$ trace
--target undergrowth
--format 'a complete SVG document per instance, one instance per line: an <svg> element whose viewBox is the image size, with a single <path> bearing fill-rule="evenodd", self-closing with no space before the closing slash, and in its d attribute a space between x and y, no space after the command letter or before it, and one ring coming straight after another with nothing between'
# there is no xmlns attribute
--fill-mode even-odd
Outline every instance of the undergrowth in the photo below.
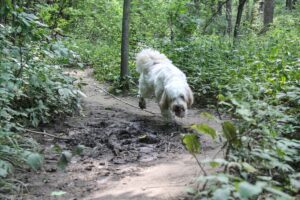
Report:
<svg viewBox="0 0 300 200"><path fill-rule="evenodd" d="M200 97L205 98L207 94L217 98L218 106L232 116L234 123L228 121L222 122L222 133L218 133L227 140L225 144L226 152L224 159L214 159L203 161L202 164L208 164L212 167L224 169L220 173L199 177L198 181L203 185L194 191L194 198L207 199L291 199L299 197L300 183L300 143L299 139L300 121L300 37L300 22L297 15L289 16L289 21L280 18L268 33L262 36L249 35L247 39L240 40L237 46L232 46L227 42L222 42L220 38L210 38L212 42L208 39L195 44L190 47L184 47L180 50L185 55L190 55L197 58L191 67L183 68L191 75L190 82L194 89ZM192 127L200 132L216 137L216 131L205 124L200 124ZM200 152L200 144L197 144L197 138L188 142L188 134L185 139L187 148L193 146L192 150L188 149L191 153Z"/></svg>
<svg viewBox="0 0 300 200"><path fill-rule="evenodd" d="M30 135L25 133L28 128L37 127L41 124L44 124L71 114L80 109L79 92L74 83L75 79L65 75L61 65L69 64L78 56L73 52L69 50L59 41L51 38L48 28L37 16L22 7L14 8L12 4L7 3L5 13L7 19L12 19L11 23L0 24L0 198L5 198L5 194L12 192L19 192L23 190L25 185L16 177L16 172L25 168L30 168L33 170L37 170L41 168L43 162L43 158L40 147Z"/></svg>

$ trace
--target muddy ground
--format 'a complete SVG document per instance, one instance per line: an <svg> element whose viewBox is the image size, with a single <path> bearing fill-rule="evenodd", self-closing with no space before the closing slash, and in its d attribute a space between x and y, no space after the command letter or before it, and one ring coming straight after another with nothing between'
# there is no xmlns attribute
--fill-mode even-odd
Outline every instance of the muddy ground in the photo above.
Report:
<svg viewBox="0 0 300 200"><path fill-rule="evenodd" d="M59 121L41 129L43 131L69 139L63 140L41 135L31 135L41 143L45 156L45 166L40 172L28 172L20 174L27 188L19 198L26 199L91 199L95 200L110 199L187 199L186 189L196 184L194 180L201 172L194 159L186 151L181 142L181 135L190 131L188 126L195 123L207 123L218 130L220 129L220 124L201 117L200 113L207 110L192 109L186 119L177 119L175 124L166 124L159 114L153 115L127 105L101 91L96 87L106 87L96 82L91 76L91 70L68 72L74 76L79 77L87 84L82 90L88 97L83 99L83 111L82 116L70 117L64 121ZM74 156L66 169L62 171L57 168L57 161L60 155L54 151L56 143L65 150L74 149L78 144L86 146L81 155ZM199 157L200 161L213 156L219 151L221 144L212 140L206 136L199 136L203 147L203 152ZM158 114L159 110L155 102L147 100L147 109ZM137 97L120 97L125 101L138 106ZM51 196L52 191L62 191L66 193L59 196ZM213 169L205 166L207 173L213 173Z"/></svg>

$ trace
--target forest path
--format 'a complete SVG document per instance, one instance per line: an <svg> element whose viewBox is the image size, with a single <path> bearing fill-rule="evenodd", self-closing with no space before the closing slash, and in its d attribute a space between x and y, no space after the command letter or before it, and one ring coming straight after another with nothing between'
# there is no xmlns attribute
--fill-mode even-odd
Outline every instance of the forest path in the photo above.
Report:
<svg viewBox="0 0 300 200"><path fill-rule="evenodd" d="M202 173L194 158L186 151L181 143L181 133L186 133L189 125L196 123L206 123L220 131L220 125L214 121L203 118L199 114L205 110L191 109L186 119L177 119L177 125L166 125L160 114L152 115L143 111L125 104L101 91L96 87L105 87L93 79L91 70L87 69L83 71L78 70L68 71L70 75L80 78L86 85L82 88L87 97L83 99L83 116L71 117L61 122L43 129L50 133L61 133L65 136L73 139L65 142L46 138L37 138L42 144L45 151L45 168L38 174L32 172L24 175L23 179L28 187L29 193L24 195L24 199L63 199L110 200L154 199L179 199L184 198L186 189L193 184L194 179ZM80 144L87 146L82 155L73 157L65 172L58 170L55 162L60 156L53 151L53 143L59 144L65 149L71 149ZM220 150L220 144L212 141L208 136L201 136L201 142L203 146L203 152L199 157L200 161L213 156ZM147 100L147 109L159 114L159 107L151 100ZM134 105L138 105L138 99L134 97L118 97ZM51 196L52 191L65 191L64 195L57 197ZM206 172L211 173L215 169L205 166ZM220 152L218 156L222 156Z"/></svg>

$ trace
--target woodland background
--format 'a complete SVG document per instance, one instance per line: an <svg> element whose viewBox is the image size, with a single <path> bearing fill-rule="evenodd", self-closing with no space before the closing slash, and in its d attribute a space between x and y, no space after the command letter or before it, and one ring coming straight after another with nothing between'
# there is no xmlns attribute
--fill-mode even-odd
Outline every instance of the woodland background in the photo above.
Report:
<svg viewBox="0 0 300 200"><path fill-rule="evenodd" d="M226 139L227 153L225 159L210 161L211 166L224 166L225 170L217 174L201 177L205 187L194 191L195 197L219 199L286 199L299 197L300 181L300 143L299 138L300 122L300 4L295 0L159 0L155 1L135 0L0 0L0 191L1 195L20 191L21 184L13 172L29 167L37 171L43 163L42 151L33 139L23 135L27 128L38 126L80 111L79 91L80 84L75 84L75 79L63 74L64 68L75 68L93 67L97 80L112 83L111 92L119 93L128 88L132 94L136 93L136 85L138 76L135 71L134 58L137 52L146 47L152 47L164 53L182 70L187 74L189 82L194 92L198 106L211 107L232 117L232 122L223 123L223 134ZM208 127L197 127L200 131L211 134L215 132ZM199 149L187 148L193 153L197 153ZM127 21L129 34L124 29ZM122 19L123 21L123 41L122 38Z"/></svg>

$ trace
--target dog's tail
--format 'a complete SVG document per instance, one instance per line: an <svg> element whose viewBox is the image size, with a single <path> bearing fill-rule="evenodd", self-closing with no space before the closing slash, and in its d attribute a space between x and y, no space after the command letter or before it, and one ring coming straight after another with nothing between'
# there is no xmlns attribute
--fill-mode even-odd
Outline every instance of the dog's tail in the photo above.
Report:
<svg viewBox="0 0 300 200"><path fill-rule="evenodd" d="M137 54L136 61L137 66L136 67L137 72L141 73L146 71L150 69L149 68L156 64L158 64L164 62L171 62L165 55L155 50L151 49L144 49L139 53Z"/></svg>

